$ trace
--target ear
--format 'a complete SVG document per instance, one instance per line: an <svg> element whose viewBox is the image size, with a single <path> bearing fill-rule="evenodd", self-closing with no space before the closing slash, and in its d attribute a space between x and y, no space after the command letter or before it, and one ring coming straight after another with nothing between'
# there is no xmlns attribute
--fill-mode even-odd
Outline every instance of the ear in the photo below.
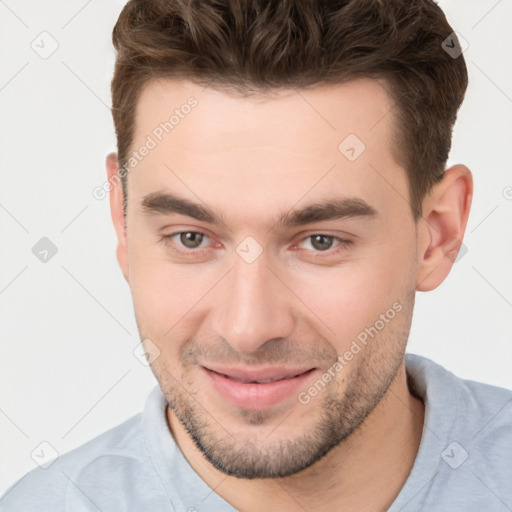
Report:
<svg viewBox="0 0 512 512"><path fill-rule="evenodd" d="M435 185L423 202L423 216L418 222L418 273L416 283L416 291L429 291L439 286L447 276L454 263L462 243L470 210L473 192L473 181L471 173L468 168L462 165L455 165L446 170L441 181Z"/></svg>
<svg viewBox="0 0 512 512"><path fill-rule="evenodd" d="M106 159L106 165L109 187L111 216L118 240L116 252L117 259L124 277L127 282L129 281L128 276L128 256L126 232L126 223L123 208L123 193L121 179L119 172L120 168L116 153L110 153Z"/></svg>

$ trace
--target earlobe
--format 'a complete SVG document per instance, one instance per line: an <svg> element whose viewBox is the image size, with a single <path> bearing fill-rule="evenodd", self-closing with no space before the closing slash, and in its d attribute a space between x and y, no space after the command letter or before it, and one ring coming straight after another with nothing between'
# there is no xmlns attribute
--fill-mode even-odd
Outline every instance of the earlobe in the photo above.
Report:
<svg viewBox="0 0 512 512"><path fill-rule="evenodd" d="M434 186L431 192L425 199L423 207L423 218L419 220L418 245L418 251L419 265L416 286L417 291L429 291L439 286L447 276L453 265L461 246L465 231L470 210L473 192L473 182L471 173L467 167L461 165L457 165L446 170L442 180Z"/></svg>
<svg viewBox="0 0 512 512"><path fill-rule="evenodd" d="M111 215L117 238L117 243L116 256L124 277L128 281L128 256L126 232L126 222L123 203L124 201L121 179L119 173L119 162L115 153L110 153L106 159L106 165L109 188Z"/></svg>

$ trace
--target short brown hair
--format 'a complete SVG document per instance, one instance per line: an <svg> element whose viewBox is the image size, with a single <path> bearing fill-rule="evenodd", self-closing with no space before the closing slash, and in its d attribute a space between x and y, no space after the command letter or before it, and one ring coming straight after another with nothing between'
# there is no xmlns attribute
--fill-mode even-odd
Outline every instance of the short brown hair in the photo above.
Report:
<svg viewBox="0 0 512 512"><path fill-rule="evenodd" d="M431 0L129 0L123 9L113 30L113 42L117 54L112 84L112 111L118 145L118 160L124 169L133 140L136 105L142 86L152 78L178 78L221 90L247 95L283 88L303 88L343 82L362 77L382 79L395 105L394 157L407 170L412 214L416 221L421 215L423 198L442 177L451 145L451 132L467 86L467 70L463 57L444 50L442 45L448 38L450 48L459 44L441 9ZM121 177L126 206L126 172Z"/></svg>

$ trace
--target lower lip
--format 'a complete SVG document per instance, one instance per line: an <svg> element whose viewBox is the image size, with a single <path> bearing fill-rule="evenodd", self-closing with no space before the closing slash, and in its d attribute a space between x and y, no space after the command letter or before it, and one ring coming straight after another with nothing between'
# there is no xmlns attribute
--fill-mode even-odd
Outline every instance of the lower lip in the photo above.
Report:
<svg viewBox="0 0 512 512"><path fill-rule="evenodd" d="M221 394L224 398L238 408L257 410L267 409L277 405L290 396L296 394L297 390L302 387L311 376L315 369L310 370L298 376L267 383L246 383L235 380L202 367L201 368L210 380L215 390Z"/></svg>

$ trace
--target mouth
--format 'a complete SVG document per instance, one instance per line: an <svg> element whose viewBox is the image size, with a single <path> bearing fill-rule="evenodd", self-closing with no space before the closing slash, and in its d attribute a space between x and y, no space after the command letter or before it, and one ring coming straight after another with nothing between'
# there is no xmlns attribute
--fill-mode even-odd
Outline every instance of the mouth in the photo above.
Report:
<svg viewBox="0 0 512 512"><path fill-rule="evenodd" d="M295 368L291 369L277 368L271 368L255 370L248 370L233 368L212 367L214 368L206 368L206 369L223 376L240 382L251 383L266 383L275 382L281 380L293 378L312 370L312 368Z"/></svg>
<svg viewBox="0 0 512 512"><path fill-rule="evenodd" d="M277 367L254 369L219 367L208 367L202 366L201 369L212 385L213 390L225 400L238 408L257 410L267 409L277 405L289 398L307 381L318 368L289 368Z"/></svg>
<svg viewBox="0 0 512 512"><path fill-rule="evenodd" d="M264 379L254 380L250 380L233 377L231 377L228 375L219 374L227 378L229 378L239 382L248 383L257 383L262 384L267 383L274 382L291 378L295 378L303 373L299 373L299 374L292 375L284 377L280 377Z"/></svg>

